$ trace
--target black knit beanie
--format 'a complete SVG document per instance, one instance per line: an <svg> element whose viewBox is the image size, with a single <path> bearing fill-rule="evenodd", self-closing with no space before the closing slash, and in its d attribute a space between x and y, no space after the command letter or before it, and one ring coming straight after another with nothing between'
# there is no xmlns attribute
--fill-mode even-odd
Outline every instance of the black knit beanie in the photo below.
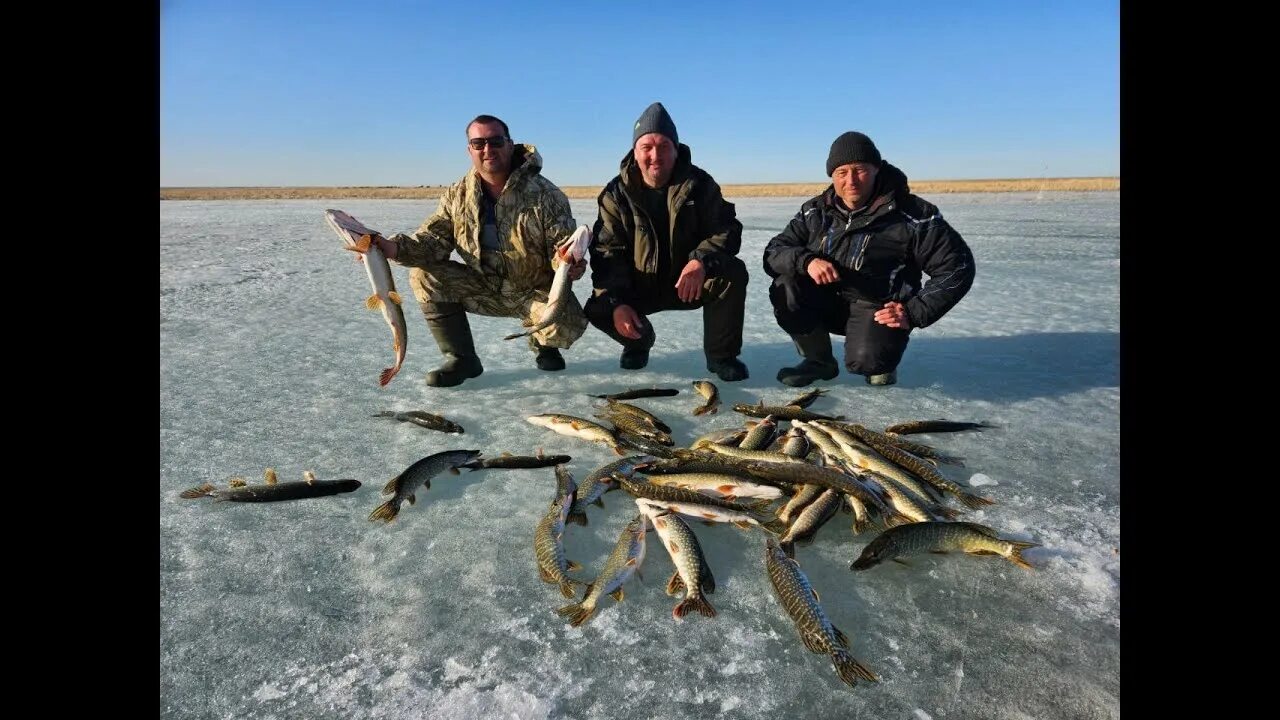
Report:
<svg viewBox="0 0 1280 720"><path fill-rule="evenodd" d="M633 135L633 146L640 137L649 133L659 133L669 138L674 145L679 143L677 131L673 121L667 111L660 102L655 102L648 106L635 123Z"/></svg>
<svg viewBox="0 0 1280 720"><path fill-rule="evenodd" d="M869 162L879 167L882 161L880 153L870 138L863 133L851 131L842 134L832 143L826 165L826 175L831 177L837 167L856 162Z"/></svg>

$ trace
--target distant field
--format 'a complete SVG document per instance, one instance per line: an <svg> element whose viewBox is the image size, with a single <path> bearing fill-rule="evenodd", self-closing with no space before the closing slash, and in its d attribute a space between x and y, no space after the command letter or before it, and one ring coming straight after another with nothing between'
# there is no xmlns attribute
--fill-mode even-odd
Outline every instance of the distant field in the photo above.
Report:
<svg viewBox="0 0 1280 720"><path fill-rule="evenodd" d="M431 199L440 197L446 187L355 186L351 187L220 187L160 188L160 200L297 199L336 199L359 198L384 199ZM973 192L1105 191L1119 191L1120 177L1081 178L1002 179L912 181L910 187L915 194ZM820 193L830 183L796 183L792 184L752 184L722 185L725 197L807 197ZM561 189L571 198L595 198L603 186L566 186Z"/></svg>

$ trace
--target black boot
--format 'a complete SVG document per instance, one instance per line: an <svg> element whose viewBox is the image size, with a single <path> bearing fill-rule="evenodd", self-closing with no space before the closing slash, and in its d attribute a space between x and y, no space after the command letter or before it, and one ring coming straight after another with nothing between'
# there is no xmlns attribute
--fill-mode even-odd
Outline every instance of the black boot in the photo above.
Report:
<svg viewBox="0 0 1280 720"><path fill-rule="evenodd" d="M546 371L557 371L565 369L566 365L562 355L557 348L540 345L531 335L529 338L529 346L536 352L535 363L539 369Z"/></svg>
<svg viewBox="0 0 1280 720"><path fill-rule="evenodd" d="M458 385L467 379L477 377L482 374L483 368L475 350L468 320L465 311L460 303L423 303L424 315L434 338L445 360L441 367L429 372L426 377L428 386L449 387Z"/></svg>
<svg viewBox="0 0 1280 720"><path fill-rule="evenodd" d="M794 387L806 386L819 379L828 380L834 379L839 374L839 367L832 353L829 333L821 327L802 335L791 335L797 349L803 360L798 366L781 368L777 375L777 380L786 385Z"/></svg>
<svg viewBox="0 0 1280 720"><path fill-rule="evenodd" d="M718 360L707 359L707 370L716 374L722 381L729 382L739 381L747 379L749 375L748 369L741 361L736 358L729 358Z"/></svg>

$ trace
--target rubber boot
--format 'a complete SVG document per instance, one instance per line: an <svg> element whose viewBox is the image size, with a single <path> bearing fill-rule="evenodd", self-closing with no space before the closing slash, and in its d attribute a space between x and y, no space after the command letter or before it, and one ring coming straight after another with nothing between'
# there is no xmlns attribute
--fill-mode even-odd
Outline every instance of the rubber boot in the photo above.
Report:
<svg viewBox="0 0 1280 720"><path fill-rule="evenodd" d="M476 353L468 320L465 311L460 303L423 303L423 309L427 324L445 360L442 366L429 372L426 377L428 386L449 387L458 385L467 379L477 377L483 373L483 367Z"/></svg>
<svg viewBox="0 0 1280 720"><path fill-rule="evenodd" d="M839 367L833 355L831 348L830 334L823 328L818 328L809 333L801 335L791 335L797 349L803 360L797 366L781 368L777 375L777 380L786 385L794 387L806 386L819 379L828 380L834 379L839 374Z"/></svg>
<svg viewBox="0 0 1280 720"><path fill-rule="evenodd" d="M531 335L528 340L529 347L536 353L535 359L535 363L538 368L545 371L557 371L565 369L566 365L562 355L558 349L553 347L541 346Z"/></svg>

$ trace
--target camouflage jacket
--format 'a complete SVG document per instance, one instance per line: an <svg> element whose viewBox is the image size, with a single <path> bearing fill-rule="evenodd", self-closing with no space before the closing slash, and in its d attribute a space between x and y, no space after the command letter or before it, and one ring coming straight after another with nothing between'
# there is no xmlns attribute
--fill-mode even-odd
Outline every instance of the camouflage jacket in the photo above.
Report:
<svg viewBox="0 0 1280 720"><path fill-rule="evenodd" d="M513 170L495 206L497 232L501 246L484 266L481 261L481 198L483 191L480 177L474 168L463 178L445 191L435 212L413 234L398 234L392 238L397 244L397 264L429 270L433 264L447 262L455 249L467 266L489 277L496 275L512 290L549 288L553 277L552 259L556 244L568 237L577 227L567 198L557 186L541 175L542 159L533 144L517 144L512 157Z"/></svg>

